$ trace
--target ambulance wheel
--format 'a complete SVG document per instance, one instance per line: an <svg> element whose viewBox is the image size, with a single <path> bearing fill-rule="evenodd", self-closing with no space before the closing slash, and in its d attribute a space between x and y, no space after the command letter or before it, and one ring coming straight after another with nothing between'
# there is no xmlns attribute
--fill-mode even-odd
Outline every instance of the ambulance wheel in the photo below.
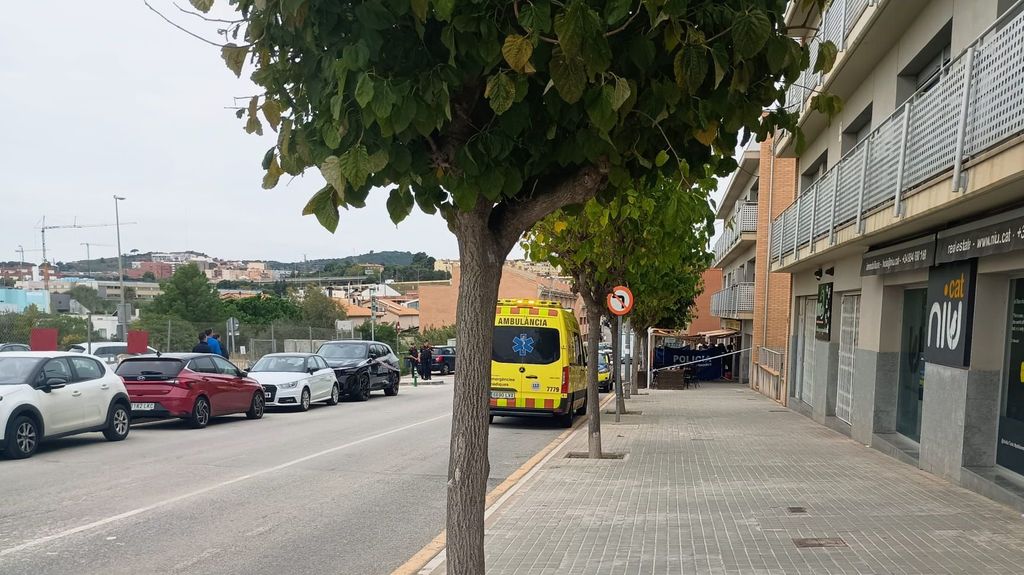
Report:
<svg viewBox="0 0 1024 575"><path fill-rule="evenodd" d="M493 424L495 415L489 415L489 424Z"/></svg>
<svg viewBox="0 0 1024 575"><path fill-rule="evenodd" d="M564 414L558 415L558 420L561 427L566 428L571 428L573 423L574 413L571 408Z"/></svg>
<svg viewBox="0 0 1024 575"><path fill-rule="evenodd" d="M587 410L587 399L585 398L583 403L580 408L574 413L579 416L586 414Z"/></svg>

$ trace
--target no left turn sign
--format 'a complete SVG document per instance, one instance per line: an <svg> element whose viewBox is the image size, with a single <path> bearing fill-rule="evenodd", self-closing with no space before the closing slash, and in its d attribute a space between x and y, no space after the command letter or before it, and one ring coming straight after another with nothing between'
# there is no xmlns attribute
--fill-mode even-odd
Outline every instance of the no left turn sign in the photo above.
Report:
<svg viewBox="0 0 1024 575"><path fill-rule="evenodd" d="M632 292L628 287L622 286L616 286L607 297L607 306L612 315L621 316L628 314L632 309L634 305L634 300Z"/></svg>

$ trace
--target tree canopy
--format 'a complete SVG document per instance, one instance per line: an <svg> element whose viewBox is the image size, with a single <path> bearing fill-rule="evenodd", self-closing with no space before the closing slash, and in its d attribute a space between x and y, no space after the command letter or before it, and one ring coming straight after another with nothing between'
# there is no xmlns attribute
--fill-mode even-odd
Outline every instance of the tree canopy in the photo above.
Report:
<svg viewBox="0 0 1024 575"><path fill-rule="evenodd" d="M210 284L204 273L193 263L178 267L169 281L161 284L162 292L144 310L158 315L173 316L192 322L218 322L226 318L223 305L216 288Z"/></svg>
<svg viewBox="0 0 1024 575"><path fill-rule="evenodd" d="M345 319L347 315L345 309L334 299L326 294L318 286L310 285L305 288L303 296L299 304L302 319L312 327L329 328L334 329L336 321Z"/></svg>

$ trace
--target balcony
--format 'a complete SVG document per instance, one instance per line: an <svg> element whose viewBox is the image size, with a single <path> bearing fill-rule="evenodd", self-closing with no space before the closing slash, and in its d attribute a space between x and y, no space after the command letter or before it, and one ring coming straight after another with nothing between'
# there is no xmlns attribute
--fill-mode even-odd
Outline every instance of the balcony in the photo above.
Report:
<svg viewBox="0 0 1024 575"><path fill-rule="evenodd" d="M750 320L753 316L753 304L754 282L742 282L713 293L711 304L711 313L714 317L746 320Z"/></svg>
<svg viewBox="0 0 1024 575"><path fill-rule="evenodd" d="M1017 87L1024 83L1024 61L1018 50L1024 42L1024 13L1008 13L943 69L937 81L916 93L816 182L805 189L791 206L772 222L770 253L772 271L792 271L796 263L820 253L832 253L844 246L875 244L949 221L951 213L936 214L941 207L959 206L958 218L1013 201L1006 186L1024 170L1015 158L1024 152L1024 102Z"/></svg>
<svg viewBox="0 0 1024 575"><path fill-rule="evenodd" d="M746 249L753 245L756 240L757 216L757 203L739 202L733 212L725 222L725 228L722 235L715 244L713 249L714 259L712 267L723 267L729 264Z"/></svg>

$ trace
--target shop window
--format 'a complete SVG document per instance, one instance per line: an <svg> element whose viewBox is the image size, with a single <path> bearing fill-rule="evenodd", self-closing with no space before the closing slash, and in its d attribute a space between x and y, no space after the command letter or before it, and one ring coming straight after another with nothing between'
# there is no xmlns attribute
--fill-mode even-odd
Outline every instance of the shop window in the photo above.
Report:
<svg viewBox="0 0 1024 575"><path fill-rule="evenodd" d="M1004 378L1002 410L1000 419L996 461L999 465L1024 475L1024 280L1014 280L1012 288L1008 324L1007 365Z"/></svg>

